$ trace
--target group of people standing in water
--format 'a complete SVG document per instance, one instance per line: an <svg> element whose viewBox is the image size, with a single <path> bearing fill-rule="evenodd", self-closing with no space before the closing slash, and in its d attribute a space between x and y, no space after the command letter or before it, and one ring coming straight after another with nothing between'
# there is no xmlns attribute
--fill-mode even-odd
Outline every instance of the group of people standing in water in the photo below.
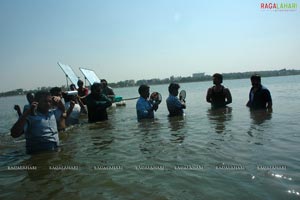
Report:
<svg viewBox="0 0 300 200"><path fill-rule="evenodd" d="M26 144L26 152L31 154L47 150L56 150L59 145L59 141L58 132L64 130L67 125L79 124L79 117L81 113L88 115L88 122L90 123L107 120L108 119L106 109L112 105L115 95L112 89L107 85L107 81L104 79L99 83L94 83L91 87L91 91L89 94L87 88L83 87L83 83L80 79L77 84L78 88L73 84L69 86L71 91L67 92L62 92L61 88L55 87L48 91L39 91L34 94L31 93L27 94L28 105L24 106L22 114L20 107L16 105L14 109L18 112L19 118L11 129L11 136L15 138L25 134ZM150 86L141 84L138 90L140 96L136 103L137 121L154 118L154 112L158 109L161 102L161 97L159 93L155 92L150 95ZM269 90L261 84L261 78L258 74L251 76L252 87L249 93L249 100L246 105L251 109L272 109L272 99ZM214 86L208 89L206 97L207 102L211 103L212 108L216 109L225 107L232 102L232 97L229 89L222 85L223 79L222 75L217 73L213 75L213 82ZM169 117L185 115L183 109L186 109L185 98L178 97L180 85L176 83L170 83L168 88L169 92L169 96L166 100L167 107L169 112Z"/></svg>
<svg viewBox="0 0 300 200"><path fill-rule="evenodd" d="M265 109L272 110L272 100L270 91L265 87L261 83L261 79L260 75L255 74L250 77L252 86L249 93L249 99L246 106L253 110ZM229 89L224 87L222 84L223 80L223 75L217 73L212 76L214 85L207 90L206 101L211 104L212 109L223 108L232 103L232 97ZM150 94L149 90L149 86L145 85L141 85L139 88L140 98L139 98L136 106L137 112L137 117L139 121L145 118L154 118L154 113L158 108L159 102L153 103L149 98ZM180 85L176 83L170 83L168 88L169 92L169 96L166 101L170 117L183 115L184 113L183 109L187 108L186 107L185 100L178 98L179 91Z"/></svg>

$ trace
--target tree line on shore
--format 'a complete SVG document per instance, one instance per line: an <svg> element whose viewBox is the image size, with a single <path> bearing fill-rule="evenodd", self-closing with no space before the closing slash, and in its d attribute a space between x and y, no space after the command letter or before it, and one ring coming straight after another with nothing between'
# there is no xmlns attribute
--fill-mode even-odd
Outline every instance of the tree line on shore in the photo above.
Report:
<svg viewBox="0 0 300 200"><path fill-rule="evenodd" d="M109 83L109 85L113 88L127 87L131 87L138 86L142 84L154 85L163 84L167 84L171 82L183 83L194 82L208 81L212 80L212 76L210 75L204 75L204 72L203 75L199 76L177 77L171 76L170 78L160 79L156 78L152 79L145 79L134 81L136 80L130 80L120 81L116 83ZM224 73L222 74L224 79L226 80L233 79L241 79L248 78L255 73L259 74L263 77L283 76L296 75L300 75L300 70L290 69L280 69L282 70L262 71L256 71L228 73ZM41 90L49 90L52 88L50 87L38 87L37 89L27 90L21 89L17 89L5 92L0 93L0 97L20 95L24 95L27 93L32 92L34 93ZM61 86L61 87L63 91L68 90L66 85Z"/></svg>
<svg viewBox="0 0 300 200"><path fill-rule="evenodd" d="M138 86L142 84L154 85L163 84L168 84L171 82L184 83L191 82L195 82L208 81L212 80L212 75L205 75L202 73L203 75L201 76L176 77L172 76L170 78L160 79L156 78L154 79L150 79L146 80L146 79L136 81L132 80L128 80L122 81L115 83L110 83L109 85L114 88L123 87L129 87ZM263 77L283 76L296 75L300 75L300 70L290 69L291 70L283 69L282 70L262 71L241 72L229 73L222 73L223 77L225 80L234 79L242 79L249 78L255 73L259 74Z"/></svg>

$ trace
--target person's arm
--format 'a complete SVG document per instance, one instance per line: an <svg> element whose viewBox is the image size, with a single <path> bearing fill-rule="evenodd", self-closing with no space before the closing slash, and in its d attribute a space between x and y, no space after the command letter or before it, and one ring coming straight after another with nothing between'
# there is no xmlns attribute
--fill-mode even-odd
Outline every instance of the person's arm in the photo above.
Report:
<svg viewBox="0 0 300 200"><path fill-rule="evenodd" d="M87 106L91 108L92 109L103 109L111 106L112 104L112 103L109 98L104 95L102 95L99 101L95 100L92 96L89 98L87 98Z"/></svg>
<svg viewBox="0 0 300 200"><path fill-rule="evenodd" d="M109 97L114 97L115 95L114 91L113 90L111 87L107 86L107 88L106 88L104 93L102 93Z"/></svg>
<svg viewBox="0 0 300 200"><path fill-rule="evenodd" d="M246 106L250 108L251 106L251 93L252 89L251 89L248 96L249 96L248 99L249 97L248 103L247 101Z"/></svg>
<svg viewBox="0 0 300 200"><path fill-rule="evenodd" d="M186 103L184 102L181 103L182 109L186 109Z"/></svg>
<svg viewBox="0 0 300 200"><path fill-rule="evenodd" d="M83 111L83 112L87 113L87 111L80 97L80 96L77 95L77 98L76 98L80 106Z"/></svg>
<svg viewBox="0 0 300 200"><path fill-rule="evenodd" d="M24 127L27 121L28 120L26 120L28 116L32 113L34 112L32 111L36 109L38 104L37 102L33 102L31 105L31 108L27 110L23 113L23 116L22 114L16 123L15 123L11 129L11 136L14 138L20 137L24 132Z"/></svg>
<svg viewBox="0 0 300 200"><path fill-rule="evenodd" d="M149 111L155 111L156 112L159 106L159 104L157 103L153 104L150 105L152 105Z"/></svg>
<svg viewBox="0 0 300 200"><path fill-rule="evenodd" d="M85 99L88 95L88 89L86 88L82 88L84 89L80 91L81 93L83 91L84 95L83 96L79 96L79 95L77 96L81 99ZM79 89L78 91L79 93Z"/></svg>
<svg viewBox="0 0 300 200"><path fill-rule="evenodd" d="M59 119L56 119L58 124L58 129L59 131L64 130L66 126L65 122L66 116L67 118L67 114L65 108L65 107L60 97L55 96L54 95L53 100L56 104L57 106L57 110L58 108L61 112L61 117L60 115Z"/></svg>
<svg viewBox="0 0 300 200"><path fill-rule="evenodd" d="M65 107L63 103L61 98L57 96L55 96L54 95L53 100L56 104L58 109L62 111L62 113L65 113Z"/></svg>
<svg viewBox="0 0 300 200"><path fill-rule="evenodd" d="M271 94L269 90L266 90L266 95L267 109L271 111L272 109L272 101Z"/></svg>
<svg viewBox="0 0 300 200"><path fill-rule="evenodd" d="M180 101L180 100L175 97L173 100L173 103L176 108L181 109L185 109L186 108L186 104L185 103Z"/></svg>
<svg viewBox="0 0 300 200"><path fill-rule="evenodd" d="M21 109L19 105L15 105L14 108L14 110L16 110L19 117L22 115Z"/></svg>
<svg viewBox="0 0 300 200"><path fill-rule="evenodd" d="M150 114L154 112L153 111L155 108L155 106L150 105L152 106L148 107L147 104L141 102L137 102L136 108L138 116L139 119L148 118L150 118L148 117L152 115Z"/></svg>
<svg viewBox="0 0 300 200"><path fill-rule="evenodd" d="M69 117L69 116L72 112L75 105L75 103L72 99L70 102L70 105L67 111L66 112L66 118Z"/></svg>
<svg viewBox="0 0 300 200"><path fill-rule="evenodd" d="M102 95L100 101L95 102L97 103L97 107L106 108L110 107L112 105L112 101L105 95Z"/></svg>
<svg viewBox="0 0 300 200"><path fill-rule="evenodd" d="M267 102L267 109L271 111L272 111L272 101L268 101L270 102Z"/></svg>
<svg viewBox="0 0 300 200"><path fill-rule="evenodd" d="M225 90L226 104L227 105L231 103L232 103L232 97L229 89L227 87Z"/></svg>
<svg viewBox="0 0 300 200"><path fill-rule="evenodd" d="M206 101L209 103L213 102L211 100L212 91L212 88L210 88L207 90Z"/></svg>

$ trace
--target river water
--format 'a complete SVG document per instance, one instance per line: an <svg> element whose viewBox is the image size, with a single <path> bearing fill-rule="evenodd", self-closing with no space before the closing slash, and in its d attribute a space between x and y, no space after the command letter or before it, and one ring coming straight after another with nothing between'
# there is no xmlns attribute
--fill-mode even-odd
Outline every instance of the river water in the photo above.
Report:
<svg viewBox="0 0 300 200"><path fill-rule="evenodd" d="M81 120L82 124L72 128L60 135L62 147L59 152L43 153L34 156L26 155L24 138L12 139L9 134L9 129L17 119L17 115L13 109L14 104L24 105L26 101L24 96L0 98L0 187L0 199L108 199L300 199L300 166L299 148L300 136L299 132L300 104L299 100L300 76L262 78L262 82L271 92L273 100L273 113L257 112L251 113L245 105L248 99L248 94L250 87L250 79L234 80L224 80L224 85L231 90L233 101L229 108L212 112L209 105L205 100L207 88L211 86L213 82L202 82L181 84L181 89L187 90L185 117L169 119L165 100L168 95L168 85L151 86L150 91L159 91L163 97L163 101L155 115L155 120L141 123L137 123L135 106L136 100L127 101L127 106L109 109L109 121L89 125L85 116ZM117 94L127 98L138 96L137 87L114 89Z"/></svg>

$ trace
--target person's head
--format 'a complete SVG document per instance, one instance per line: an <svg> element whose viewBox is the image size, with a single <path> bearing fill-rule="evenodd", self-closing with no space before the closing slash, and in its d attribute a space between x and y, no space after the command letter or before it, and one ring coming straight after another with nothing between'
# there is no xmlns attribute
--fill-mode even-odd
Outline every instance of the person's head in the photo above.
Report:
<svg viewBox="0 0 300 200"><path fill-rule="evenodd" d="M95 81L91 87L91 94L96 95L100 95L102 91L102 87L101 83L96 83Z"/></svg>
<svg viewBox="0 0 300 200"><path fill-rule="evenodd" d="M26 94L26 97L29 104L31 104L34 100L34 93L29 92L29 93Z"/></svg>
<svg viewBox="0 0 300 200"><path fill-rule="evenodd" d="M216 73L212 76L213 78L213 83L216 85L218 85L222 83L223 81L223 76L221 75L222 74Z"/></svg>
<svg viewBox="0 0 300 200"><path fill-rule="evenodd" d="M177 96L179 92L178 91L180 87L180 85L176 83L170 83L169 87L168 88L170 94L174 96Z"/></svg>
<svg viewBox="0 0 300 200"><path fill-rule="evenodd" d="M82 80L78 80L77 85L80 89L81 88L83 87L83 81Z"/></svg>
<svg viewBox="0 0 300 200"><path fill-rule="evenodd" d="M52 96L50 92L46 91L39 91L37 92L36 92L34 100L37 102L38 102L38 108L36 108L40 111L38 112L44 113L49 112L47 111L51 108L52 104Z"/></svg>
<svg viewBox="0 0 300 200"><path fill-rule="evenodd" d="M70 87L71 92L72 91L76 90L76 88L75 84L71 84Z"/></svg>
<svg viewBox="0 0 300 200"><path fill-rule="evenodd" d="M150 87L147 85L140 85L139 89L138 90L139 93L141 97L145 98L146 100L150 95Z"/></svg>
<svg viewBox="0 0 300 200"><path fill-rule="evenodd" d="M101 79L101 83L103 87L103 88L107 87L108 84L106 80L105 79Z"/></svg>
<svg viewBox="0 0 300 200"><path fill-rule="evenodd" d="M52 96L57 96L62 97L62 91L60 87L54 87L50 89L50 92Z"/></svg>
<svg viewBox="0 0 300 200"><path fill-rule="evenodd" d="M251 79L251 83L253 87L260 87L261 83L261 76L257 74L253 74L255 75L252 75L250 79Z"/></svg>

